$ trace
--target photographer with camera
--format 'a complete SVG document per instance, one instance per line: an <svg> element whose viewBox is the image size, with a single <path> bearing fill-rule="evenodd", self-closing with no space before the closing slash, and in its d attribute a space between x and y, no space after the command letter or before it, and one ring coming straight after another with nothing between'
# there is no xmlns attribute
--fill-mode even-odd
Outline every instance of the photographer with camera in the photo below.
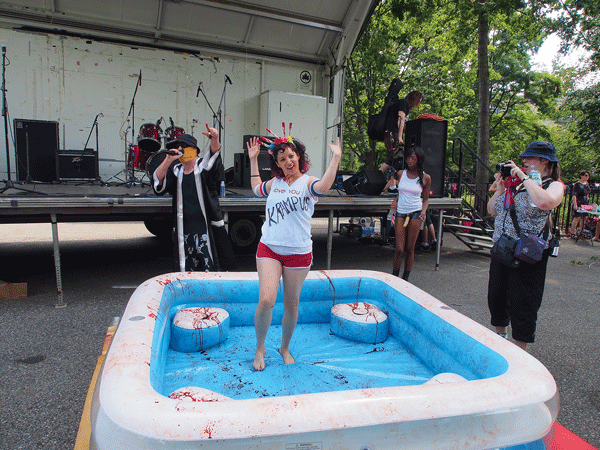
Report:
<svg viewBox="0 0 600 450"><path fill-rule="evenodd" d="M520 156L523 161L523 168L518 168L512 160L498 165L495 177L497 188L487 205L488 213L495 217L493 238L494 244L502 239L516 242L524 236L533 235L547 240L552 235L548 233L550 211L561 203L564 193L564 186L560 179L560 168L555 149L551 142L535 141L528 145L526 149ZM545 241L545 248L538 262L527 262L523 260L507 265L492 253L489 275L488 294L488 304L491 315L491 324L499 335L507 338L507 327L511 325L513 339L520 348L525 349L528 343L534 343L537 317L543 296L548 258L551 251ZM538 185L528 174L535 171L541 175L542 185Z"/></svg>

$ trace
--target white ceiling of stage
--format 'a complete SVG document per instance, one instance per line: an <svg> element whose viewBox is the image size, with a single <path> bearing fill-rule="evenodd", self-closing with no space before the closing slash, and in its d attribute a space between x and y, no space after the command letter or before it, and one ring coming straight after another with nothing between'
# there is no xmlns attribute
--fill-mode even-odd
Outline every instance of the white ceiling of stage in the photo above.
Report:
<svg viewBox="0 0 600 450"><path fill-rule="evenodd" d="M308 63L327 64L338 70L350 54L361 31L379 0L189 0L9 0L0 2L0 27L67 34L96 39L110 40L123 43L202 53L213 50L233 54L243 54L269 58L281 58Z"/></svg>

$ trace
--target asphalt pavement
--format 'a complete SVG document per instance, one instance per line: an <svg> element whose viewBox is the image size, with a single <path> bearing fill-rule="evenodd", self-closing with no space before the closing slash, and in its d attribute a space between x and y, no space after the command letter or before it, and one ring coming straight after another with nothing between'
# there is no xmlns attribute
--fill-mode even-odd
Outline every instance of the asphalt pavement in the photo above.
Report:
<svg viewBox="0 0 600 450"><path fill-rule="evenodd" d="M170 249L147 232L141 223L86 223L82 224L59 224L62 274L65 307L56 308L57 297L50 224L21 225L0 224L0 280L28 283L28 298L0 301L0 449L73 449L86 395L97 359L101 352L107 327L122 313L135 287L153 276L172 271ZM539 315L536 343L529 347L529 352L543 363L555 377L562 398L558 422L595 447L600 449L600 371L596 365L600 358L600 325L598 280L600 272L600 245L562 238L559 257L550 259L544 300ZM489 256L473 252L447 233L442 247L440 269L435 271L435 252L418 252L409 281L479 323L490 326L486 298ZM335 234L331 269L361 269L391 272L393 246L350 240ZM314 228L314 270L326 269L326 235L324 223L320 222ZM239 257L240 271L255 271L254 256Z"/></svg>

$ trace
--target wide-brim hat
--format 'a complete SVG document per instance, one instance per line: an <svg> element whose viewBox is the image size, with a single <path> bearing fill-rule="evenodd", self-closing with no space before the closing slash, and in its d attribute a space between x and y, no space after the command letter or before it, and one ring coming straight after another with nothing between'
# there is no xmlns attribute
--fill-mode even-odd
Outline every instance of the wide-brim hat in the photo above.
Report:
<svg viewBox="0 0 600 450"><path fill-rule="evenodd" d="M526 157L537 157L547 159L552 162L558 162L555 147L551 143L543 141L534 141L528 145L525 151L520 156L521 158Z"/></svg>
<svg viewBox="0 0 600 450"><path fill-rule="evenodd" d="M177 137L166 144L167 149L172 149L178 147L180 143L185 144L185 146L197 147L197 140L194 136L187 134L182 134Z"/></svg>

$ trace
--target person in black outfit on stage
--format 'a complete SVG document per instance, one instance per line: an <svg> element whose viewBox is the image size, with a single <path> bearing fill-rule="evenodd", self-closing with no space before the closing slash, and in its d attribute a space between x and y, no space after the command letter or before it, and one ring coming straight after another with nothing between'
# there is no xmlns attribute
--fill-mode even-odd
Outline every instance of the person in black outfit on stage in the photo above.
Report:
<svg viewBox="0 0 600 450"><path fill-rule="evenodd" d="M403 137L405 122L410 110L418 107L423 99L423 94L419 91L414 90L408 93L404 99L398 99L398 93L403 84L399 79L395 78L391 84L385 102L391 104L387 109L384 141L387 151L386 161L381 165L380 170L385 173L393 164L394 154L399 147L404 144Z"/></svg>

